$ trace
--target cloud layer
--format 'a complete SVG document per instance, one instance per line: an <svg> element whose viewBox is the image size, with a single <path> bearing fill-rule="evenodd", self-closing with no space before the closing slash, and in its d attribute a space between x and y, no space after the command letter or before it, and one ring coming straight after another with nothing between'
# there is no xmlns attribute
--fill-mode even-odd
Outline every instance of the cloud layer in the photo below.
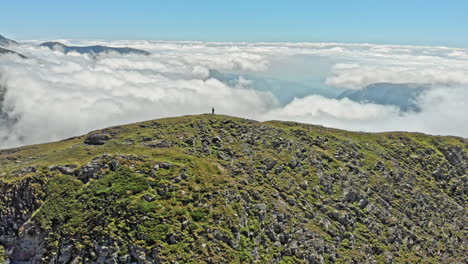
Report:
<svg viewBox="0 0 468 264"><path fill-rule="evenodd" d="M0 57L0 85L5 91L0 100L2 109L0 117L0 148L51 141L85 133L91 130L113 125L164 117L208 112L213 105L220 113L263 120L272 119L292 120L354 130L376 131L407 130L438 134L450 134L468 137L468 126L465 116L468 112L468 50L442 47L417 47L388 45L316 43L215 43L191 42L124 41L61 41L66 44L124 46L151 51L151 56L109 53L98 57L73 53L65 54L36 46L40 41L31 41L13 49L25 55L30 59L22 59L14 55L4 55ZM287 105L281 105L271 91L254 89L248 80L240 78L236 84L227 84L209 77L210 70L289 80L322 80L323 86L332 89L360 89L368 84L380 82L415 83L431 83L434 87L417 99L422 111L418 113L401 113L394 107L381 105L356 103L347 99L337 100L314 94L312 86L310 95L295 99Z"/></svg>

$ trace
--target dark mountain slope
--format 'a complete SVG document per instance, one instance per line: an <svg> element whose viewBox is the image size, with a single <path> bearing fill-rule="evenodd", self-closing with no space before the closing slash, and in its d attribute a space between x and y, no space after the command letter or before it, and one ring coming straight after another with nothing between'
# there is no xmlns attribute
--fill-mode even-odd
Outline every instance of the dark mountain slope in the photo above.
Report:
<svg viewBox="0 0 468 264"><path fill-rule="evenodd" d="M260 122L218 115L202 115L157 120L109 128L63 141L0 151L0 243L4 248L4 257L16 263L467 263L467 183L468 141L461 138L432 136L414 133L356 133L289 122Z"/></svg>
<svg viewBox="0 0 468 264"><path fill-rule="evenodd" d="M116 47L98 46L100 45L92 46L68 46L58 42L45 42L39 46L47 47L51 49L58 49L63 51L64 53L75 52L82 54L99 54L109 52L116 52L122 54L127 54L132 53L144 55L150 55L150 53L146 51L138 49L131 48L125 47Z"/></svg>
<svg viewBox="0 0 468 264"><path fill-rule="evenodd" d="M5 54L15 54L22 58L27 58L27 57L21 54L11 50L5 49L0 47L0 55Z"/></svg>
<svg viewBox="0 0 468 264"><path fill-rule="evenodd" d="M401 84L393 83L376 83L367 86L360 90L348 90L339 95L337 99L348 98L356 102L369 103L373 103L387 105L393 105L399 107L401 111L405 112L410 111L420 111L420 107L418 106L416 101L418 96L429 88L431 86L427 84L413 84L405 83Z"/></svg>
<svg viewBox="0 0 468 264"><path fill-rule="evenodd" d="M15 41L4 37L0 35L0 45L4 46L15 45L19 44L19 43Z"/></svg>

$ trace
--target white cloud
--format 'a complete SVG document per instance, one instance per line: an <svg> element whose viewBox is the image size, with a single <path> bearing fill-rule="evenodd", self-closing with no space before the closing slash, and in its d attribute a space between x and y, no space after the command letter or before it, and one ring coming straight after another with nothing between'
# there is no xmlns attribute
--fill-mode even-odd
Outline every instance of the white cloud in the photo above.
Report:
<svg viewBox="0 0 468 264"><path fill-rule="evenodd" d="M56 140L85 133L91 130L119 124L163 117L208 112L212 105L220 113L264 120L269 119L293 120L347 129L368 131L409 130L440 134L450 134L468 136L468 130L464 116L468 111L468 63L467 50L442 47L423 47L387 45L323 43L224 43L145 41L62 41L68 45L102 45L138 48L151 52L151 56L108 54L97 57L72 53L66 55L61 52L37 47L37 40L14 49L30 58L25 60L13 55L0 56L0 84L8 88L2 103L3 123L0 129L0 148ZM294 79L301 75L304 80L324 80L327 85L345 88L359 89L368 84L378 82L410 82L434 84L434 88L422 96L418 102L423 112L401 114L396 108L373 104L360 104L346 99L338 100L312 95L297 99L284 106L280 106L270 92L262 92L251 89L249 80L240 77L235 86L229 86L217 80L208 78L211 69L223 72L237 72L280 79Z"/></svg>
<svg viewBox="0 0 468 264"><path fill-rule="evenodd" d="M266 119L285 119L306 122L312 122L320 120L325 122L328 120L333 120L329 125L336 126L335 122L348 121L364 122L398 114L398 110L396 107L392 107L375 104L363 104L352 101L346 98L340 100L327 98L314 95L299 99L294 99L291 103L280 109L275 109L266 114Z"/></svg>
<svg viewBox="0 0 468 264"><path fill-rule="evenodd" d="M439 135L455 135L467 137L468 133L468 124L466 120L468 96L466 89L461 87L445 88L440 87L430 90L419 98L419 105L423 110L419 112L400 113L395 107L372 104L363 104L354 102L347 99L338 100L326 98L318 96L310 96L300 99L296 99L291 103L283 108L274 110L262 116L263 120L275 119L311 123L331 127L357 131L379 132L386 131L411 131L422 132Z"/></svg>
<svg viewBox="0 0 468 264"><path fill-rule="evenodd" d="M96 59L90 56L65 55L55 52L28 48L30 56L37 59L23 60L12 56L1 58L0 71L3 77L1 84L7 88L2 109L10 119L18 120L12 126L0 128L1 147L5 147L56 140L112 125L175 115L196 114L207 112L214 106L221 112L234 115L249 116L255 111L259 112L266 111L276 105L276 101L271 94L241 87L229 87L215 79L208 79L208 68L199 64L192 58L193 64L187 63L187 58L180 58L157 56L148 57L144 56L109 54ZM251 64L247 55L243 61L231 67L236 70L242 64ZM207 59L204 64L210 66ZM228 65L223 66L228 69Z"/></svg>
<svg viewBox="0 0 468 264"><path fill-rule="evenodd" d="M352 89L361 89L369 84L382 82L401 83L427 83L439 86L468 86L468 68L459 68L448 65L422 65L416 66L412 65L406 66L378 65L338 64L333 70L333 74L326 79L326 83L331 86Z"/></svg>

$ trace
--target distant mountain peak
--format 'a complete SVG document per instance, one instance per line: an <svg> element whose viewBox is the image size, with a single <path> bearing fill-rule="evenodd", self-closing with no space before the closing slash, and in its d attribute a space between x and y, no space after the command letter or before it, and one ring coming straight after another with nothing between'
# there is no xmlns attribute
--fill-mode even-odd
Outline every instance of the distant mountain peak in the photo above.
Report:
<svg viewBox="0 0 468 264"><path fill-rule="evenodd" d="M19 44L19 43L13 40L6 38L1 35L0 36L0 45L3 46L15 45Z"/></svg>
<svg viewBox="0 0 468 264"><path fill-rule="evenodd" d="M99 54L109 52L116 52L122 54L127 54L131 53L145 55L150 55L149 52L143 50L126 47L111 47L98 45L90 46L68 46L62 43L58 42L45 42L39 45L45 47L52 49L59 49L66 54L70 52L76 52L82 54Z"/></svg>
<svg viewBox="0 0 468 264"><path fill-rule="evenodd" d="M399 107L401 111L406 112L411 111L415 111L417 112L421 110L416 101L419 95L426 90L430 88L430 84L418 83L393 83L384 82L380 83L375 83L368 85L362 89L358 90L348 90L339 95L337 99L347 98L354 101L364 103L373 103L385 105L391 105Z"/></svg>
<svg viewBox="0 0 468 264"><path fill-rule="evenodd" d="M59 42L46 42L44 43L43 43L39 46L42 46L52 48L57 46L62 47L66 47L68 46L64 44Z"/></svg>

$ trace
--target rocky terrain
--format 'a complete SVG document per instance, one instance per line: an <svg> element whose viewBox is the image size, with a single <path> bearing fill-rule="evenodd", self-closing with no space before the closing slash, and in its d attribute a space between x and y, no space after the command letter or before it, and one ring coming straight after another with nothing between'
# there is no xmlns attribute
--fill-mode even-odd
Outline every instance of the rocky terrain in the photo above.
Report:
<svg viewBox="0 0 468 264"><path fill-rule="evenodd" d="M261 122L217 115L201 115L164 119L108 128L58 142L0 150L0 258L7 263L467 263L467 186L468 139L399 132L374 134L351 132L289 122Z"/></svg>

